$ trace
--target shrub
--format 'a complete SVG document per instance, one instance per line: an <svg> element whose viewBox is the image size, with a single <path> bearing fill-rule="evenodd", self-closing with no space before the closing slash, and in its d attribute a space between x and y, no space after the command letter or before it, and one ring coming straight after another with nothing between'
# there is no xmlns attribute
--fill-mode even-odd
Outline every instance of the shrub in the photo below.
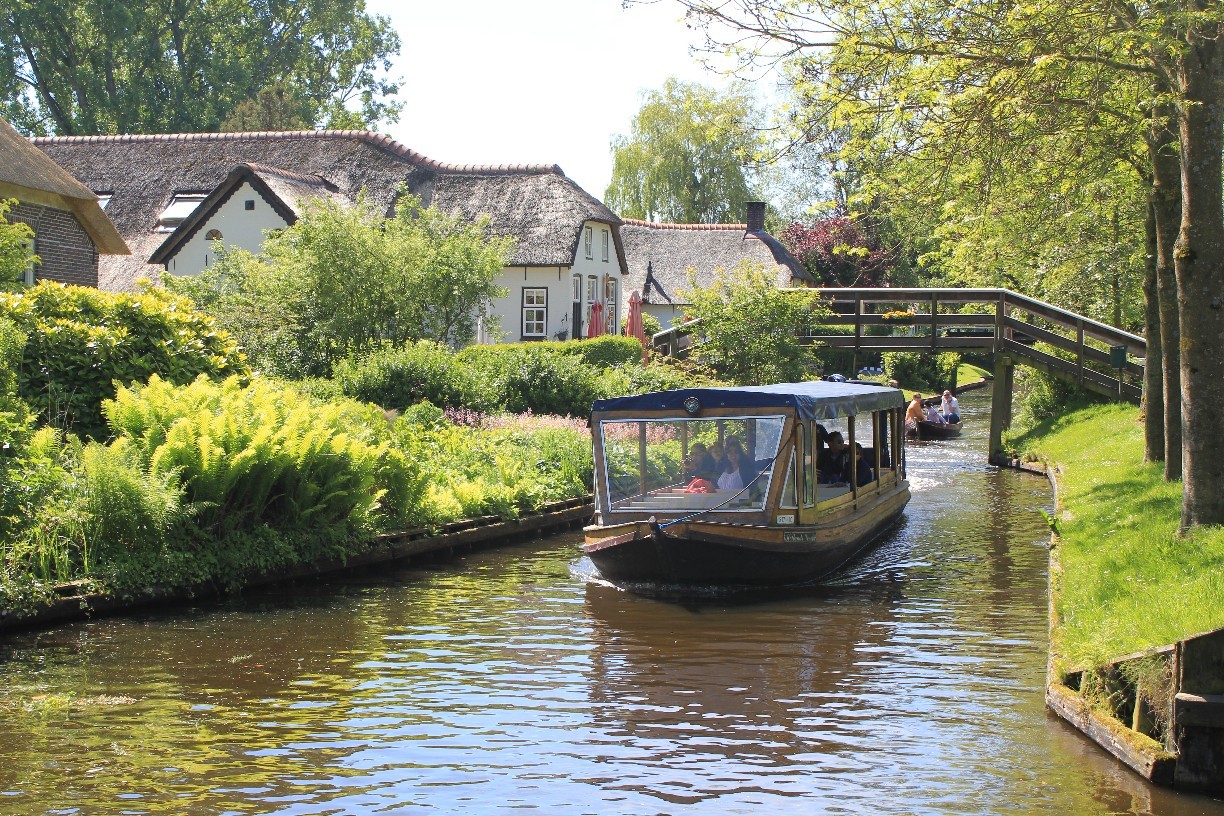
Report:
<svg viewBox="0 0 1224 816"><path fill-rule="evenodd" d="M494 403L511 413L543 413L589 417L592 402L603 395L597 368L564 355L534 349L535 344L524 344L478 355L464 355Z"/></svg>
<svg viewBox="0 0 1224 816"><path fill-rule="evenodd" d="M909 387L922 387L933 390L942 390L951 386L960 363L960 355L954 352L945 352L935 355L918 352L886 352L881 355L886 377Z"/></svg>
<svg viewBox="0 0 1224 816"><path fill-rule="evenodd" d="M334 378L344 395L390 408L402 410L425 399L439 407L470 407L480 411L493 410L496 406L470 370L446 346L428 341L422 341L399 348L383 348L359 358L347 358L335 366Z"/></svg>
<svg viewBox="0 0 1224 816"><path fill-rule="evenodd" d="M636 338L614 335L606 335L594 338L564 341L548 341L525 343L469 346L459 353L463 360L474 363L488 358L503 355L517 357L523 354L558 355L577 357L584 363L607 367L640 362L642 358L642 348Z"/></svg>
<svg viewBox="0 0 1224 816"><path fill-rule="evenodd" d="M377 408L352 402L318 403L274 382L258 379L244 388L236 377L217 384L202 378L180 388L153 376L147 384L122 389L103 408L118 438L130 440L139 462L154 478L176 472L183 485L184 501L194 506L198 526L212 537L263 526L284 529L308 525L316 529L348 524L371 530L383 524L401 524L414 513L424 491L417 469L404 454L385 444L386 420Z"/></svg>
<svg viewBox="0 0 1224 816"><path fill-rule="evenodd" d="M40 413L42 421L97 438L106 434L100 403L115 395L115 383L145 382L154 373L173 383L188 383L201 374L217 377L246 372L245 359L230 336L185 299L154 288L138 293L114 293L44 281L33 288L0 294L0 317L12 321L27 337L19 372L19 393Z"/></svg>
<svg viewBox="0 0 1224 816"><path fill-rule="evenodd" d="M663 326L657 317L649 313L643 312L642 317L643 329L647 339L663 330ZM622 334L627 334L628 320L627 316L621 321L621 328Z"/></svg>

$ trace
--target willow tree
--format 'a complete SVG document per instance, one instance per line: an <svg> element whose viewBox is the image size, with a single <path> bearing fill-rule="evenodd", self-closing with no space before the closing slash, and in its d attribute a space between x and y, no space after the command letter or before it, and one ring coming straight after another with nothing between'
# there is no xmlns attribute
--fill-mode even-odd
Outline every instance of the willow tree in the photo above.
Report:
<svg viewBox="0 0 1224 816"><path fill-rule="evenodd" d="M613 176L604 198L609 207L623 217L679 223L714 223L741 220L745 203L753 198L746 169L754 160L759 140L755 126L758 116L750 96L742 89L720 90L670 77L660 90L646 92L642 107L632 121L630 135L613 138Z"/></svg>
<svg viewBox="0 0 1224 816"><path fill-rule="evenodd" d="M1224 60L1219 41L1224 29L1224 10L1216 0L1175 0L1166 4L1140 5L1118 0L1066 0L1040 6L970 2L951 4L898 0L883 6L865 2L796 4L787 0L727 0L717 3L679 0L709 26L713 40L738 41L741 54L754 59L766 53L800 67L812 83L839 93L848 77L855 92L851 100L874 116L887 118L891 111L913 112L919 125L970 125L959 141L970 142L985 129L1024 136L1043 123L1061 130L1070 111L1104 114L1110 93L1083 94L1077 84L1068 95L1062 81L1094 76L1108 87L1140 81L1147 90L1144 106L1158 123L1165 109L1171 110L1177 124L1181 206L1173 258L1177 289L1180 365L1183 495L1182 528L1224 523L1224 492L1217 489L1224 472L1224 439L1211 415L1224 400L1224 358L1211 351L1224 334L1224 206L1221 202ZM893 130L890 146L901 151L928 146L929 130ZM944 116L950 100L980 103L980 116L964 122ZM1100 117L1091 132L1109 129ZM758 38L745 49L745 36Z"/></svg>

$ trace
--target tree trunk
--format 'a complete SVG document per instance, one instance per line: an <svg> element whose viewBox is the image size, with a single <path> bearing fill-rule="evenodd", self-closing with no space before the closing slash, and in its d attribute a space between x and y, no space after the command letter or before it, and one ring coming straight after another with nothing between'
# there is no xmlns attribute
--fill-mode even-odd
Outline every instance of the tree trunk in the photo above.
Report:
<svg viewBox="0 0 1224 816"><path fill-rule="evenodd" d="M1148 462L1162 461L1164 457L1164 422L1163 373L1160 363L1162 358L1160 348L1160 318L1156 263L1157 237L1155 207L1149 200L1145 222L1146 259L1143 286L1145 321L1146 353L1144 368L1143 394L1144 448L1143 461Z"/></svg>
<svg viewBox="0 0 1224 816"><path fill-rule="evenodd" d="M1182 421L1181 398L1180 325L1174 253L1182 216L1181 191L1181 165L1176 146L1177 136L1173 124L1171 111L1158 110L1148 140L1153 175L1151 201L1155 215L1157 236L1156 266L1160 331L1159 358L1149 349L1149 360L1159 360L1163 378L1164 463L1164 479L1172 481L1182 479Z"/></svg>
<svg viewBox="0 0 1224 816"><path fill-rule="evenodd" d="M1182 220L1175 256L1180 319L1184 486L1181 531L1200 526L1224 524L1224 433L1220 433L1220 415L1224 400L1224 312L1224 190L1221 181L1224 146L1224 98L1221 93L1224 76L1224 25L1209 18L1192 22L1186 35L1187 48L1179 63L1180 129L1182 152ZM1191 3L1195 11L1204 12L1199 3Z"/></svg>

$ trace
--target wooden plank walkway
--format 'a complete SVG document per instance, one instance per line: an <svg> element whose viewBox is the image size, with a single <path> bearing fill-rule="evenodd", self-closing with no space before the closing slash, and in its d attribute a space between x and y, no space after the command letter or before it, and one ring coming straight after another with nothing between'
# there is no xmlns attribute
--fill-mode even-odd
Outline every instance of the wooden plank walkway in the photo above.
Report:
<svg viewBox="0 0 1224 816"><path fill-rule="evenodd" d="M945 351L974 352L1006 356L1016 364L1027 365L1106 396L1138 403L1142 395L1141 387L1146 346L1144 338L1010 290L987 288L827 288L818 290L834 314L798 331L801 338L813 344L871 352L900 351L939 353ZM696 341L699 320L654 335L654 347L666 355L683 355ZM1118 368L1114 354L1124 355L1125 364ZM1054 353L1034 347L1038 342L1054 349Z"/></svg>

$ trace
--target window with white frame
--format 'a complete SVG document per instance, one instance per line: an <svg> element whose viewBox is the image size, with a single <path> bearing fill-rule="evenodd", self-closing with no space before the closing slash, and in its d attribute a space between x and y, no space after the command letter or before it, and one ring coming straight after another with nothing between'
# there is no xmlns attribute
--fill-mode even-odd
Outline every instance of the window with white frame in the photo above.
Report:
<svg viewBox="0 0 1224 816"><path fill-rule="evenodd" d="M522 291L522 336L525 338L544 337L546 333L547 321L547 288L529 288L525 287Z"/></svg>
<svg viewBox="0 0 1224 816"><path fill-rule="evenodd" d="M593 229L590 225L584 228L584 235L585 257L589 259L593 258Z"/></svg>
<svg viewBox="0 0 1224 816"><path fill-rule="evenodd" d="M610 232L606 229L602 231L602 262L608 262L610 257Z"/></svg>
<svg viewBox="0 0 1224 816"><path fill-rule="evenodd" d="M610 277L606 280L605 289L605 334L619 334L619 326L617 322L618 286L618 281Z"/></svg>
<svg viewBox="0 0 1224 816"><path fill-rule="evenodd" d="M170 202L159 217L156 232L173 232L197 207L207 197L207 193L187 192L177 192L172 195Z"/></svg>

